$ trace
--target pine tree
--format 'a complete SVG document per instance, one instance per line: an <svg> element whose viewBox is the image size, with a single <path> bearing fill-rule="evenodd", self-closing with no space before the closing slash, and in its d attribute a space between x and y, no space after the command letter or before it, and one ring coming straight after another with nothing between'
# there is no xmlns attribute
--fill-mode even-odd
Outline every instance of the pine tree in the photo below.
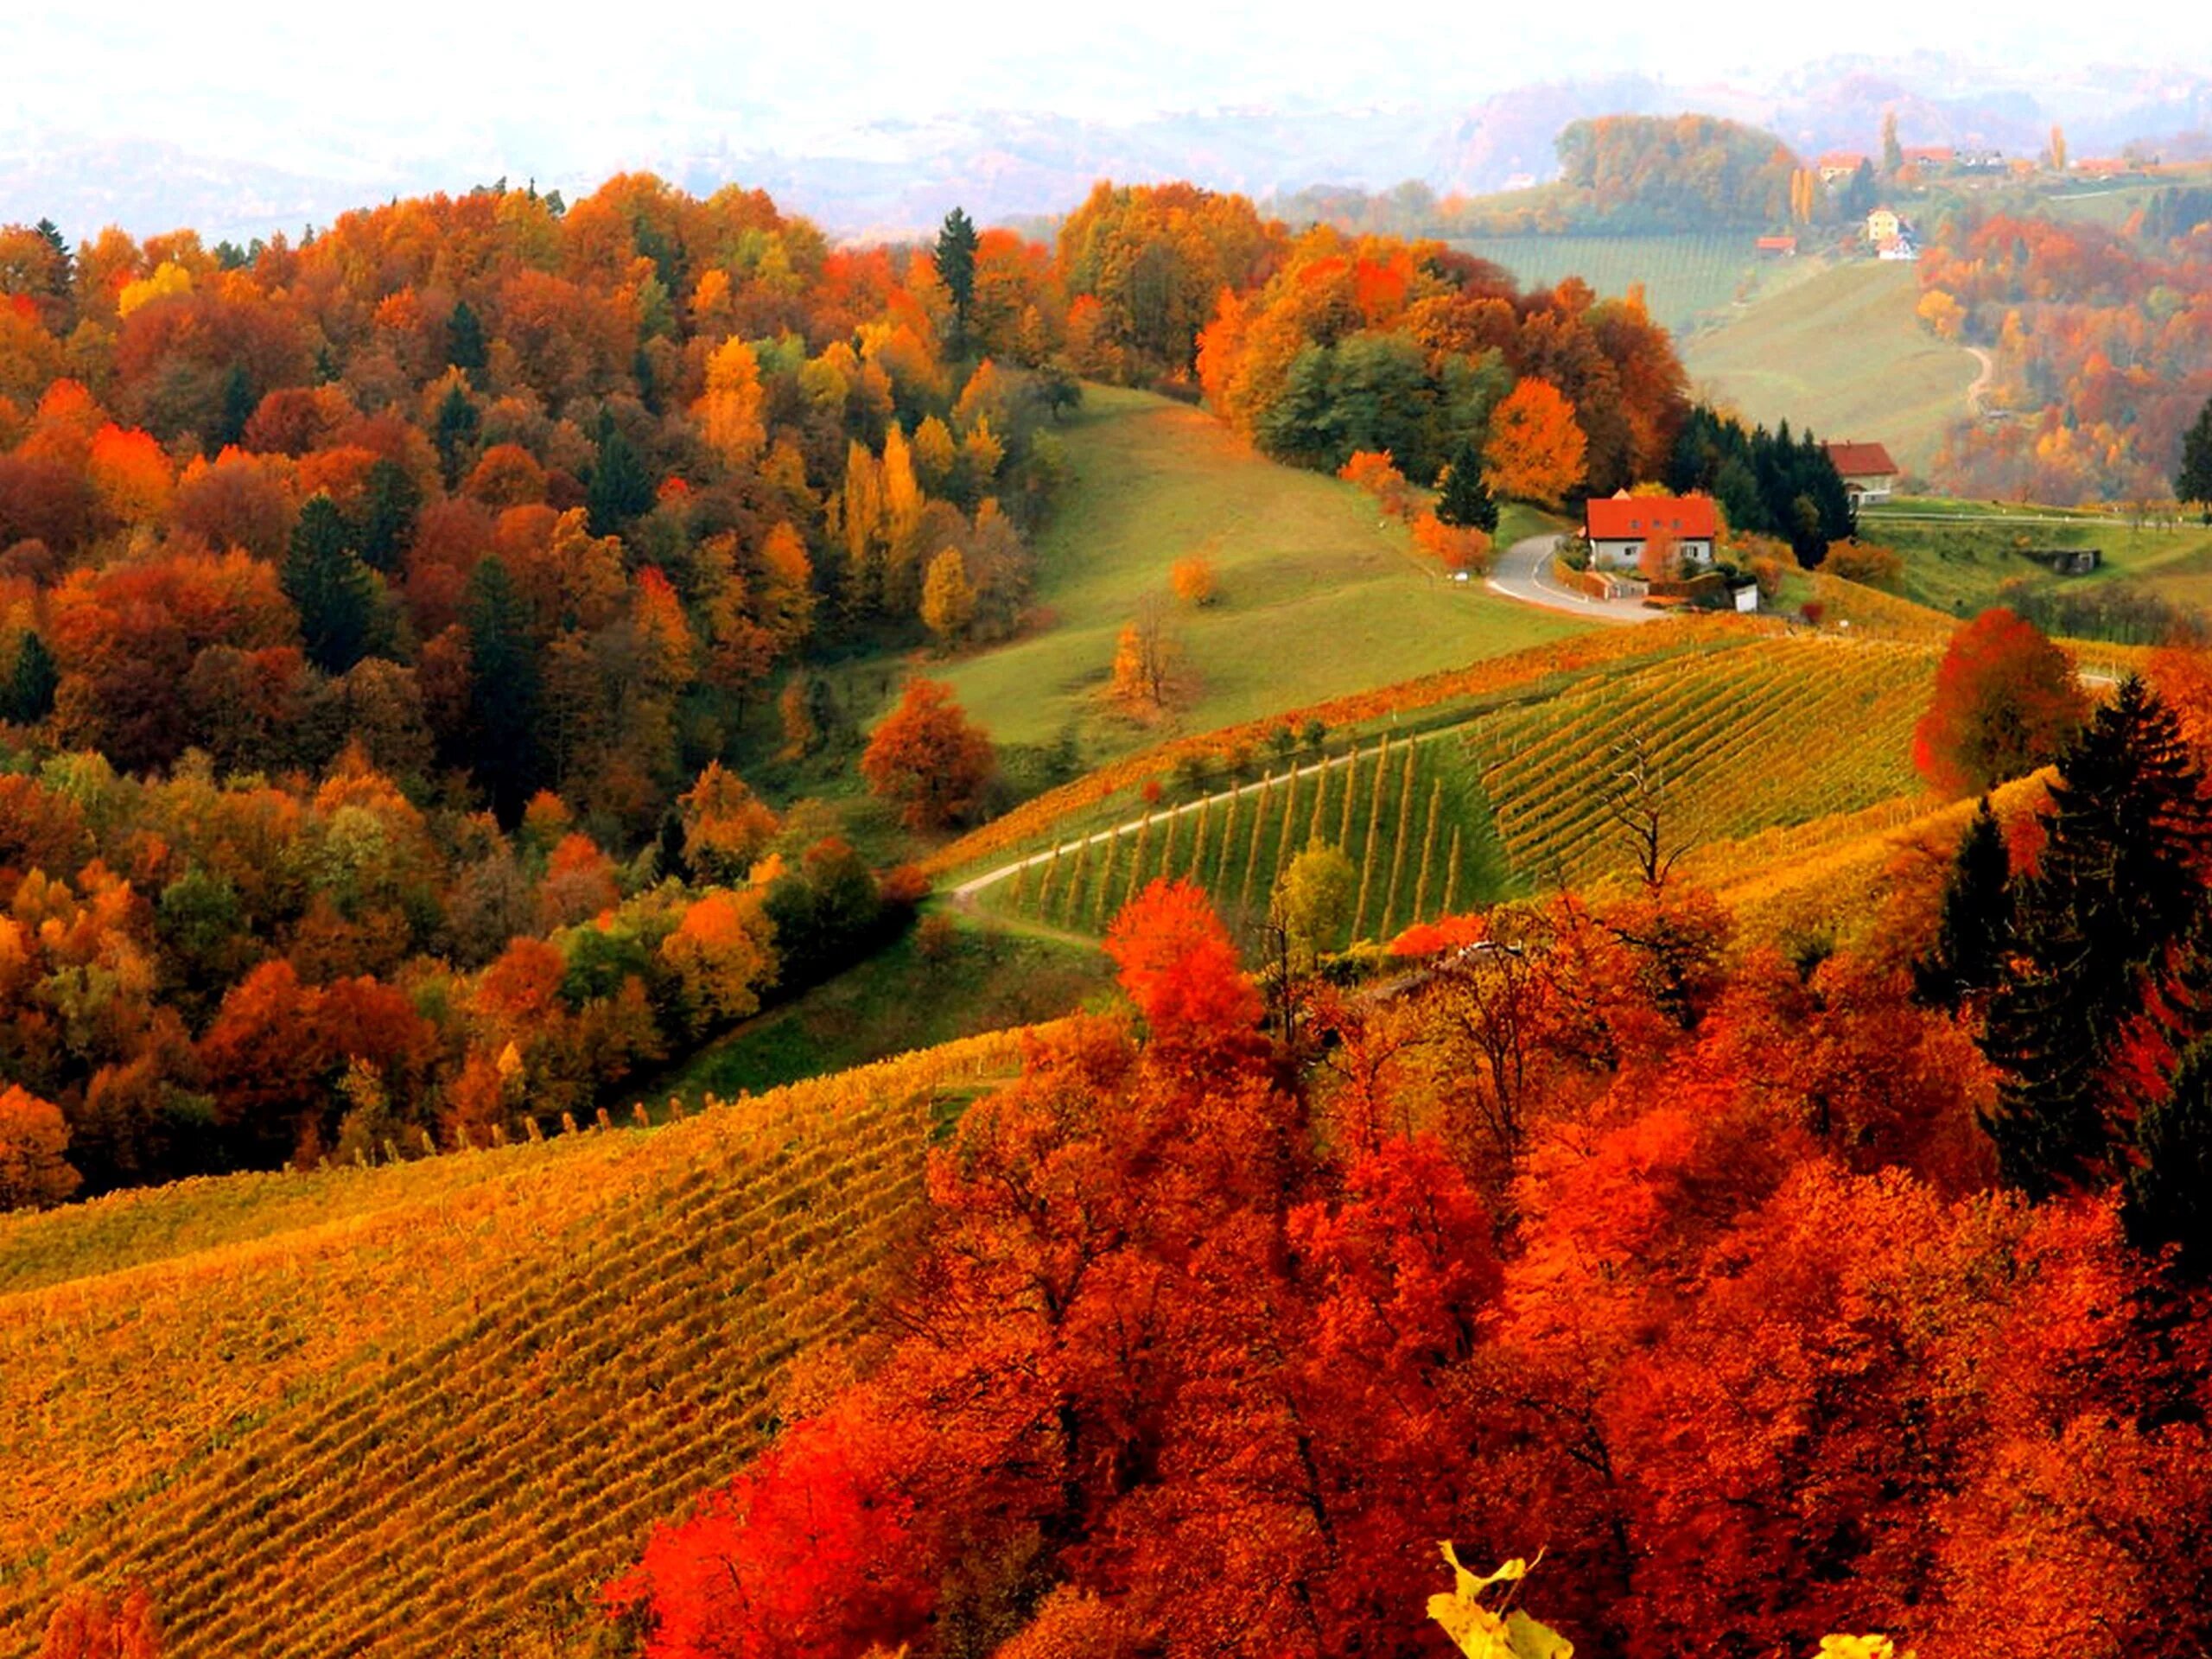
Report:
<svg viewBox="0 0 2212 1659"><path fill-rule="evenodd" d="M488 359L486 341L480 316L466 300L457 302L448 319L447 331L447 361L473 377L486 368Z"/></svg>
<svg viewBox="0 0 2212 1659"><path fill-rule="evenodd" d="M2123 1219L2130 1240L2146 1250L2177 1245L2182 1270L2198 1276L2212 1269L2212 1041L2199 1041L2184 1053L2165 1097L2144 1107L2135 1130L2138 1160L2126 1179Z"/></svg>
<svg viewBox="0 0 2212 1659"><path fill-rule="evenodd" d="M2173 482L2177 500L2197 503L2206 510L2207 522L2212 522L2212 400L2208 400L2183 440L2182 462Z"/></svg>
<svg viewBox="0 0 2212 1659"><path fill-rule="evenodd" d="M309 660L329 674L343 674L370 651L377 627L379 595L376 579L352 549L353 534L329 495L319 493L305 502L291 538L289 553L280 575L283 589L298 611L303 643Z"/></svg>
<svg viewBox="0 0 2212 1659"><path fill-rule="evenodd" d="M1967 996L1989 989L1998 983L2012 929L2013 905L2007 849L1988 798L1985 796L1957 850L1942 900L1938 936L1929 954L1912 965L1919 998L1930 1005L1955 1008Z"/></svg>
<svg viewBox="0 0 2212 1659"><path fill-rule="evenodd" d="M406 469L390 459L378 459L367 472L356 539L360 557L371 569L387 575L395 572L411 535L422 503L422 491Z"/></svg>
<svg viewBox="0 0 2212 1659"><path fill-rule="evenodd" d="M1483 480L1481 458L1472 443L1463 442L1452 457L1435 511L1437 518L1446 524L1494 533L1499 522L1499 509Z"/></svg>
<svg viewBox="0 0 2212 1659"><path fill-rule="evenodd" d="M534 740L538 683L536 655L529 636L527 610L503 563L496 555L482 560L471 577L465 622L470 646L470 717L473 770L488 791L501 823L514 824L535 785Z"/></svg>
<svg viewBox="0 0 2212 1659"><path fill-rule="evenodd" d="M475 404L458 384L449 386L434 416L432 440L440 457L443 479L448 489L456 488L480 428L480 416Z"/></svg>
<svg viewBox="0 0 2212 1659"><path fill-rule="evenodd" d="M31 724L41 720L52 711L60 676L54 659L36 632L26 632L19 647L16 663L4 690L0 690L0 699L4 699L4 709L0 709L0 716L13 723Z"/></svg>
<svg viewBox="0 0 2212 1659"><path fill-rule="evenodd" d="M241 443L246 426L257 407L250 378L242 365L233 363L227 372L224 382L221 403L213 433L215 451Z"/></svg>
<svg viewBox="0 0 2212 1659"><path fill-rule="evenodd" d="M963 208L956 207L946 215L936 243L935 261L938 276L944 282L953 303L958 337L964 342L973 296L978 237L976 227Z"/></svg>
<svg viewBox="0 0 2212 1659"><path fill-rule="evenodd" d="M601 536L618 534L652 506L655 496L654 486L637 450L610 418L601 418L596 461L587 487L587 505L592 533Z"/></svg>
<svg viewBox="0 0 2212 1659"><path fill-rule="evenodd" d="M2169 948L2192 934L2204 909L2203 861L2212 849L2212 817L2172 712L2133 676L2061 757L2038 870L2017 894L2013 949L1990 1004L1984 1051L2006 1074L1985 1126L1994 1140L2004 1179L2037 1197L2109 1173L2115 1135L2111 1061L2132 1019L2142 1013L2154 982L2166 979Z"/></svg>

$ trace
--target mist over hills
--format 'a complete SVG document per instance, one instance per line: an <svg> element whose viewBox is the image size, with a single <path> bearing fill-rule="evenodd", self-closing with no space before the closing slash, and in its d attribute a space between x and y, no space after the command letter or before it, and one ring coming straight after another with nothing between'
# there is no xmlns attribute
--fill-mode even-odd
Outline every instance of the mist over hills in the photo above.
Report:
<svg viewBox="0 0 2212 1659"><path fill-rule="evenodd" d="M617 170L652 170L699 194L732 181L763 188L840 234L861 238L925 229L957 201L987 223L1065 213L1101 176L1134 181L1184 178L1261 197L1323 184L1377 189L1418 179L1440 192L1484 193L1552 177L1559 130L1581 117L1700 111L1764 126L1808 156L1829 149L1872 149L1885 111L1895 110L1906 144L1976 144L2033 155L2061 122L2076 157L2113 153L2134 142L2179 158L2212 149L2212 76L2159 66L2084 67L2067 76L1999 70L1942 53L1840 56L1806 63L1764 86L1626 73L1528 81L1479 99L1356 106L1315 99L1145 114L1121 121L1032 106L798 124L696 98L658 111L652 121L581 133L515 118L471 128L442 149L419 130L381 143L371 125L269 153L265 138L214 149L140 111L136 126L93 133L24 111L0 118L0 222L51 217L74 238L113 222L140 236L186 225L238 238L322 222L365 201L511 179L576 194Z"/></svg>

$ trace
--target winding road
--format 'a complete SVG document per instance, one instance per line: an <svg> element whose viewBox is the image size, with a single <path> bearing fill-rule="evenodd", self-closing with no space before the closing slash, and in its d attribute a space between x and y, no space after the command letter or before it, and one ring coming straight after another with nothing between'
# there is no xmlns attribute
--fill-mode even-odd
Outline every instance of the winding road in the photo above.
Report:
<svg viewBox="0 0 2212 1659"><path fill-rule="evenodd" d="M1599 600L1560 585L1552 573L1553 558L1561 537L1548 533L1523 538L1499 556L1487 581L1490 590L1519 601L1582 616L1592 620L1620 625L1647 623L1661 620L1669 613L1647 607L1637 600Z"/></svg>

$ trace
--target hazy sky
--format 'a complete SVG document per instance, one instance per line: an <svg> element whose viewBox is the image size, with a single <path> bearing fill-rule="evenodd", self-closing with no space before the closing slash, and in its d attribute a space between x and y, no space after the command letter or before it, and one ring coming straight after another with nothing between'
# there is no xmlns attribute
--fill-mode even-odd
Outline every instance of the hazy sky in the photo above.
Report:
<svg viewBox="0 0 2212 1659"><path fill-rule="evenodd" d="M1840 50L1942 50L1984 57L2014 71L2038 62L2077 85L2088 62L2212 66L2212 12L2198 7L2105 10L2071 0L2013 0L1991 24L1980 6L1886 0L1793 10L1761 0L1660 7L1610 0L1562 10L1529 3L1362 6L1122 0L1079 6L982 0L939 5L729 0L715 4L474 6L466 0L385 0L354 7L265 1L212 6L6 0L0 15L0 126L143 132L218 153L324 168L346 160L489 157L518 138L583 160L708 122L741 141L824 143L868 120L988 108L1047 109L1096 119L1230 105L1451 103L1516 84L1634 67L1685 82L1762 78Z"/></svg>

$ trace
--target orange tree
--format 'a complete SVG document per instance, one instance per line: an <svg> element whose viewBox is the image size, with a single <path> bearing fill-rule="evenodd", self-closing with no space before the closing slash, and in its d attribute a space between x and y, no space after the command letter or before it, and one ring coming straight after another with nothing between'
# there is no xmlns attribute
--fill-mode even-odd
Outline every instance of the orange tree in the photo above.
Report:
<svg viewBox="0 0 2212 1659"><path fill-rule="evenodd" d="M2025 773L2053 759L2086 717L2086 700L2069 658L2031 624L2005 607L1989 609L1955 632L1938 671L1930 706L1914 730L1914 766L1933 787L1950 794L1974 792Z"/></svg>
<svg viewBox="0 0 2212 1659"><path fill-rule="evenodd" d="M995 767L995 758L987 734L968 721L947 684L925 679L910 680L898 708L876 729L860 764L872 792L900 806L905 823L915 830L939 829L974 811Z"/></svg>

